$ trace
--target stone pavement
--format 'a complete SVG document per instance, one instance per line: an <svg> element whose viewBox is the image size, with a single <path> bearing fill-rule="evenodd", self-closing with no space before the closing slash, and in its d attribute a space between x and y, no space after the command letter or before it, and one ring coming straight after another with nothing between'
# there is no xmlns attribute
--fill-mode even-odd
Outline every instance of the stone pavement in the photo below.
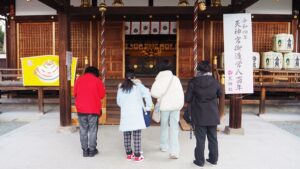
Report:
<svg viewBox="0 0 300 169"><path fill-rule="evenodd" d="M195 144L195 138L189 140L189 132L180 132L181 155L178 160L169 159L168 153L159 151L159 127L151 127L142 131L142 145L145 158L143 162L137 163L125 160L122 133L118 130L118 126L100 126L98 136L98 148L101 152L93 158L83 158L80 146L78 131L74 133L68 132L59 132L59 115L57 109L50 110L47 114L43 115L37 113L37 109L28 109L30 110L5 111L0 115L0 119L13 119L22 116L31 122L6 134L0 136L0 168L3 169L140 169L180 169L199 168L192 164ZM246 131L244 136L227 135L222 132L219 133L219 148L220 158L217 166L213 167L205 164L205 168L228 169L300 169L300 138L285 131L275 126L252 113L243 112L243 127ZM224 120L224 124L228 124L228 115ZM299 117L299 113L291 116ZM264 115L264 118L268 119L268 115ZM290 117L288 114L284 116Z"/></svg>

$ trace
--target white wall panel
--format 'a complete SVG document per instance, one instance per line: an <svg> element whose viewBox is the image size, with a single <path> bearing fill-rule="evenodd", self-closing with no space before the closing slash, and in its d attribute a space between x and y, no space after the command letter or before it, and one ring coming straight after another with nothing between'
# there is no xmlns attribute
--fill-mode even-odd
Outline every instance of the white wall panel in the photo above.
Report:
<svg viewBox="0 0 300 169"><path fill-rule="evenodd" d="M42 3L37 0L32 0L28 2L25 0L16 0L16 14L17 16L26 15L56 15L56 10L53 9Z"/></svg>
<svg viewBox="0 0 300 169"><path fill-rule="evenodd" d="M247 9L246 12L256 14L292 14L292 0L261 0L256 3ZM37 0L30 0L32 1L28 2L25 0L16 0L16 14L17 16L26 15L55 15L56 11L50 7L49 7L42 3ZM154 0L154 6L177 6L179 1L180 0ZM148 6L148 0L123 0L125 6ZM80 6L81 2L81 0L71 0L71 5L76 6ZM225 6L230 5L231 1L232 0L221 0L222 6ZM106 0L106 4L111 7L114 0ZM188 0L191 6L194 4L195 0ZM98 4L103 1L104 0L98 0Z"/></svg>
<svg viewBox="0 0 300 169"><path fill-rule="evenodd" d="M123 0L124 6L148 6L148 0ZM106 0L106 4L109 6L112 6L113 0ZM102 0L98 0L99 4L101 1Z"/></svg>
<svg viewBox="0 0 300 169"><path fill-rule="evenodd" d="M292 14L292 0L260 0L248 8L246 10L247 13L258 14Z"/></svg>
<svg viewBox="0 0 300 169"><path fill-rule="evenodd" d="M227 6L231 4L231 0L221 0L222 7L223 6Z"/></svg>
<svg viewBox="0 0 300 169"><path fill-rule="evenodd" d="M70 0L70 4L74 6L75 7L77 7L81 5L81 0Z"/></svg>

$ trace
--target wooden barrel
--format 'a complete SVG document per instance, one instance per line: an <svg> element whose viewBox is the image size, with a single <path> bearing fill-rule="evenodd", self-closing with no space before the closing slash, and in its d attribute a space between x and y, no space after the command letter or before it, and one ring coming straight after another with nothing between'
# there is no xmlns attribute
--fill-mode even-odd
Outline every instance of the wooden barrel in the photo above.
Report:
<svg viewBox="0 0 300 169"><path fill-rule="evenodd" d="M284 69L288 69L293 70L300 69L300 53L287 53L285 54L284 55L284 60L283 65Z"/></svg>
<svg viewBox="0 0 300 169"><path fill-rule="evenodd" d="M282 69L283 65L283 57L282 53L274 52L270 51L272 52L263 52L262 59L262 68L269 69Z"/></svg>
<svg viewBox="0 0 300 169"><path fill-rule="evenodd" d="M273 36L273 50L279 52L285 52L283 53L291 52L293 51L294 41L293 35L291 34L277 34Z"/></svg>
<svg viewBox="0 0 300 169"><path fill-rule="evenodd" d="M258 52L254 52L252 53L253 67L255 69L259 69L260 63L260 54Z"/></svg>

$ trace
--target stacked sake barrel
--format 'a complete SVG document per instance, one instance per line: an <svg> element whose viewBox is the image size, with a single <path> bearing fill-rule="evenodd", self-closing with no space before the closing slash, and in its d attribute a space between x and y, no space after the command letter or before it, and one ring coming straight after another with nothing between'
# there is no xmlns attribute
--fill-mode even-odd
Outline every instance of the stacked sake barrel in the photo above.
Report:
<svg viewBox="0 0 300 169"><path fill-rule="evenodd" d="M300 69L299 61L300 57L300 53L292 53L294 44L293 37L293 35L289 34L275 34L273 38L273 51L268 52L264 52L262 55L262 68L269 69L276 69L281 70L282 68L287 69L292 69L290 70L296 69Z"/></svg>
<svg viewBox="0 0 300 169"><path fill-rule="evenodd" d="M290 70L300 70L300 53L293 53L294 41L293 35L291 34L275 34L273 38L273 51L266 52L262 52L262 57L259 56L261 55L257 52L253 52L252 55L252 60L253 68L255 69L259 69L260 67L264 69L272 69L279 70L283 69ZM218 60L219 60L218 65L219 68L223 69L224 67L224 54L222 51L222 54Z"/></svg>

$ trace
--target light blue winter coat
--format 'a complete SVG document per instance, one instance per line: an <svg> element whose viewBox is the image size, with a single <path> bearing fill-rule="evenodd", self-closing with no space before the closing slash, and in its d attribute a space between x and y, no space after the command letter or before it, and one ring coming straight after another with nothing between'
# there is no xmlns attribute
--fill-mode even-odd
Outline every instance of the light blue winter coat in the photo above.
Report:
<svg viewBox="0 0 300 169"><path fill-rule="evenodd" d="M150 111L153 103L152 102L151 96L148 88L147 88L138 80L133 80L134 84L135 84L131 90L130 93L124 93L120 87L118 88L117 97L117 103L121 110L120 124L119 129L122 131L131 131L138 130L146 128L144 120L143 111L144 108L146 111ZM143 102L143 98L145 99L146 105L146 107Z"/></svg>

